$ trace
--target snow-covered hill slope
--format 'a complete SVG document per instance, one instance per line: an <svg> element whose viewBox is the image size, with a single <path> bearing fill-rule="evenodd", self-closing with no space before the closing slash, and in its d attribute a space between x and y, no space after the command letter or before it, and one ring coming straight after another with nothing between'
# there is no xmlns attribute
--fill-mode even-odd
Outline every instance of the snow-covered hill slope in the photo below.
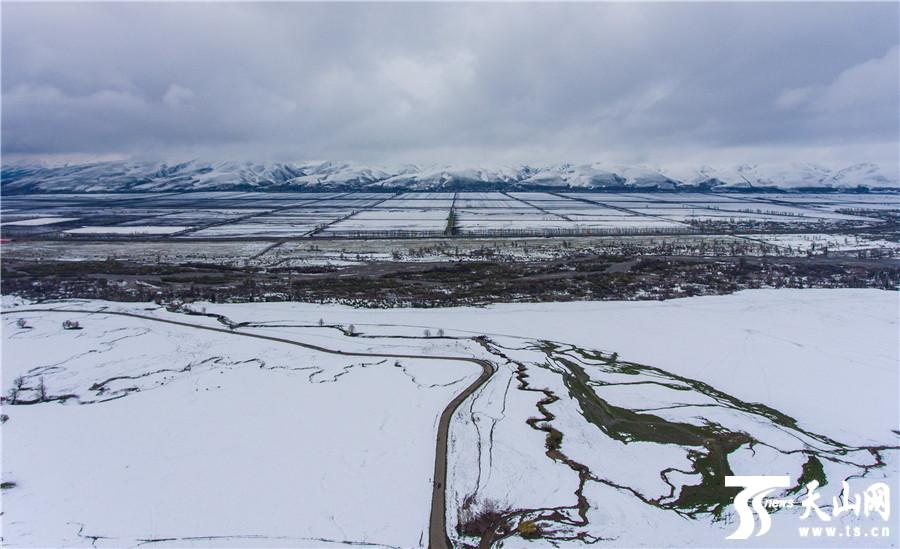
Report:
<svg viewBox="0 0 900 549"><path fill-rule="evenodd" d="M116 161L57 166L33 165L6 165L2 167L2 192L7 193L46 192L94 192L216 190L420 190L623 189L648 190L686 190L707 189L732 191L770 189L797 190L900 190L897 174L873 164L863 163L836 169L813 164L775 165L742 165L734 167L658 168L643 166L615 166L600 164L561 164L538 167L526 165L494 168L408 165L390 169L334 162L276 163L226 162L212 163L193 160L178 164L144 161Z"/></svg>

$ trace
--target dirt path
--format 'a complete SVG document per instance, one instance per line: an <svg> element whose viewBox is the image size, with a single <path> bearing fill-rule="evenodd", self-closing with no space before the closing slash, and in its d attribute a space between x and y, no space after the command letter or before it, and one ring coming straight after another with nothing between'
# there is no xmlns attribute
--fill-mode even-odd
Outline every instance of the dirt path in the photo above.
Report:
<svg viewBox="0 0 900 549"><path fill-rule="evenodd" d="M448 438L450 422L454 413L462 402L489 380L494 371L494 366L490 361L468 357L433 355L390 354L353 352L331 349L308 343L271 336L236 331L232 329L222 328L126 312L99 310L88 310L57 308L30 308L8 311L2 311L1 315L35 312L51 312L77 314L97 314L122 316L186 327L260 339L302 347L324 353L354 357L404 358L434 360L452 360L474 363L482 368L481 375L453 399L443 411L439 419L437 435L432 500L429 524L429 549L448 549L452 546L447 534L446 515L446 486Z"/></svg>
<svg viewBox="0 0 900 549"><path fill-rule="evenodd" d="M489 361L479 361L483 370L479 378L453 399L444 410L441 415L438 427L433 491L429 529L429 549L448 549L452 546L447 535L446 518L446 496L445 489L446 485L449 425L453 415L461 403L488 381L494 371L493 366Z"/></svg>

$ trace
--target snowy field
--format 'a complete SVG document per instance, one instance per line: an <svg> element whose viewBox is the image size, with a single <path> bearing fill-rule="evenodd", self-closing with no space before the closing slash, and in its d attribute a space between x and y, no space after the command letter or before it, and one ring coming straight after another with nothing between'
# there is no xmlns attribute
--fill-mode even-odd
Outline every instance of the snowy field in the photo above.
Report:
<svg viewBox="0 0 900 549"><path fill-rule="evenodd" d="M898 293L874 290L755 290L730 295L655 302L588 302L498 305L482 308L364 310L341 306L285 303L229 304L196 303L170 311L152 305L73 300L39 305L4 297L3 334L3 481L16 484L3 492L3 537L8 546L329 546L354 544L402 547L427 546L438 416L481 372L467 357L491 362L494 374L456 409L448 432L446 511L447 534L455 546L480 542L471 517L493 507L506 530L493 538L508 547L581 546L721 545L737 525L730 498L715 470L747 475L790 475L795 498L807 494L800 475L821 479L822 506L838 494L846 477L856 492L879 480L898 486L898 403L900 399ZM897 546L897 532L884 539L800 539L800 508L775 512L770 534L739 543L752 546ZM878 515L858 520L845 514L830 525L884 526ZM24 310L37 308L100 311L93 314ZM81 330L63 330L62 320L78 320ZM542 536L531 542L521 537L536 527Z"/></svg>
<svg viewBox="0 0 900 549"><path fill-rule="evenodd" d="M198 192L184 193L17 195L6 197L0 221L5 235L16 236L91 235L102 236L162 237L178 233L177 238L231 239L246 238L297 238L379 234L387 232L421 233L428 236L446 231L453 212L456 234L481 234L507 230L582 233L592 230L604 234L609 231L670 233L674 230L690 231L697 223L754 227L764 224L788 229L813 227L817 230L850 227L876 227L900 209L896 194L777 195L692 193L623 193L601 192L553 194L545 192L415 192L399 193ZM289 222L294 216L310 223ZM313 231L319 225L329 227L326 231ZM185 230L168 231L174 224Z"/></svg>
<svg viewBox="0 0 900 549"><path fill-rule="evenodd" d="M63 231L67 234L86 234L109 235L139 235L143 234L150 235L162 235L173 234L187 229L190 227L182 226L138 226L124 225L126 226L104 227L84 227Z"/></svg>
<svg viewBox="0 0 900 549"><path fill-rule="evenodd" d="M900 242L882 239L862 238L857 234L795 233L793 234L780 234L752 235L752 237L798 254L804 253L813 255L825 253L827 251L851 251L869 249L893 250L900 249Z"/></svg>
<svg viewBox="0 0 900 549"><path fill-rule="evenodd" d="M3 426L3 479L16 482L16 488L4 491L3 540L12 546L72 546L96 543L113 546L132 546L149 539L172 538L172 545L241 546L254 545L315 547L364 541L367 546L419 547L426 540L434 456L435 420L448 401L479 373L474 365L457 361L344 357L264 340L120 316L55 313L22 313L29 327L19 329L10 315L4 316L3 389L24 385L16 397L24 403L39 397L38 384L50 399L62 398L64 402L2 407L9 419ZM81 330L63 330L60 322L74 318L82 324ZM73 303L66 306L91 309L98 303ZM390 493L391 505L375 504ZM142 307L118 307L148 314ZM338 336L328 340L343 349ZM154 312L157 317L185 316Z"/></svg>
<svg viewBox="0 0 900 549"><path fill-rule="evenodd" d="M53 217L43 217L41 218L35 218L17 221L10 221L4 224L14 226L36 226L49 225L57 223L62 223L79 219L77 218Z"/></svg>

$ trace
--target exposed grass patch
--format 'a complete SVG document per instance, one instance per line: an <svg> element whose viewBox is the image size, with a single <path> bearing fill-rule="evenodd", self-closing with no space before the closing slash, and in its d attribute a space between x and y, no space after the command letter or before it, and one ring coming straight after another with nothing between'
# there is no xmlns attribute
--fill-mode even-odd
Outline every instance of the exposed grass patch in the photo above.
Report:
<svg viewBox="0 0 900 549"><path fill-rule="evenodd" d="M813 481L817 481L820 487L827 484L827 480L822 463L816 456L810 455L808 459L803 465L801 475L798 480L798 484L787 493L794 494L798 493L809 483Z"/></svg>
<svg viewBox="0 0 900 549"><path fill-rule="evenodd" d="M524 539L536 539L541 537L543 532L539 525L534 521L526 520L519 523L516 530L517 534Z"/></svg>
<svg viewBox="0 0 900 549"><path fill-rule="evenodd" d="M589 385L590 378L582 366L558 353L556 345L546 341L544 350L554 362L569 371L562 377L570 394L578 403L586 419L597 426L609 437L626 443L640 441L697 448L688 454L694 465L694 470L703 477L699 485L683 487L678 499L670 505L691 514L705 512L719 516L731 503L738 489L724 487L724 476L732 474L728 461L728 455L742 445L753 442L752 438L743 433L724 430L715 425L701 426L667 420L653 414L637 412L613 405L598 396ZM630 369L636 374L641 368L637 365L610 361L599 356L609 367Z"/></svg>

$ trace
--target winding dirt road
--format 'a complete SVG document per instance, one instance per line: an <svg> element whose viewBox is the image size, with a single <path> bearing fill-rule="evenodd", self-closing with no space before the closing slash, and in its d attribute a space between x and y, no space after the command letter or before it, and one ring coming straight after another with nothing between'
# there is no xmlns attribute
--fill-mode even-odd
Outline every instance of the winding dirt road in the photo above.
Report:
<svg viewBox="0 0 900 549"><path fill-rule="evenodd" d="M222 328L120 311L67 309L63 308L29 308L0 312L1 315L35 312L50 312L76 314L97 314L122 316L186 327L260 339L302 347L324 353L353 357L401 358L432 360L453 360L473 363L481 367L482 371L480 376L453 399L443 411L439 419L437 435L432 500L429 525L429 549L449 549L452 545L447 534L446 515L446 485L448 438L450 422L454 413L461 403L488 381L494 372L494 366L490 361L471 357L351 352L327 348L313 344L271 336L237 331L233 329Z"/></svg>

